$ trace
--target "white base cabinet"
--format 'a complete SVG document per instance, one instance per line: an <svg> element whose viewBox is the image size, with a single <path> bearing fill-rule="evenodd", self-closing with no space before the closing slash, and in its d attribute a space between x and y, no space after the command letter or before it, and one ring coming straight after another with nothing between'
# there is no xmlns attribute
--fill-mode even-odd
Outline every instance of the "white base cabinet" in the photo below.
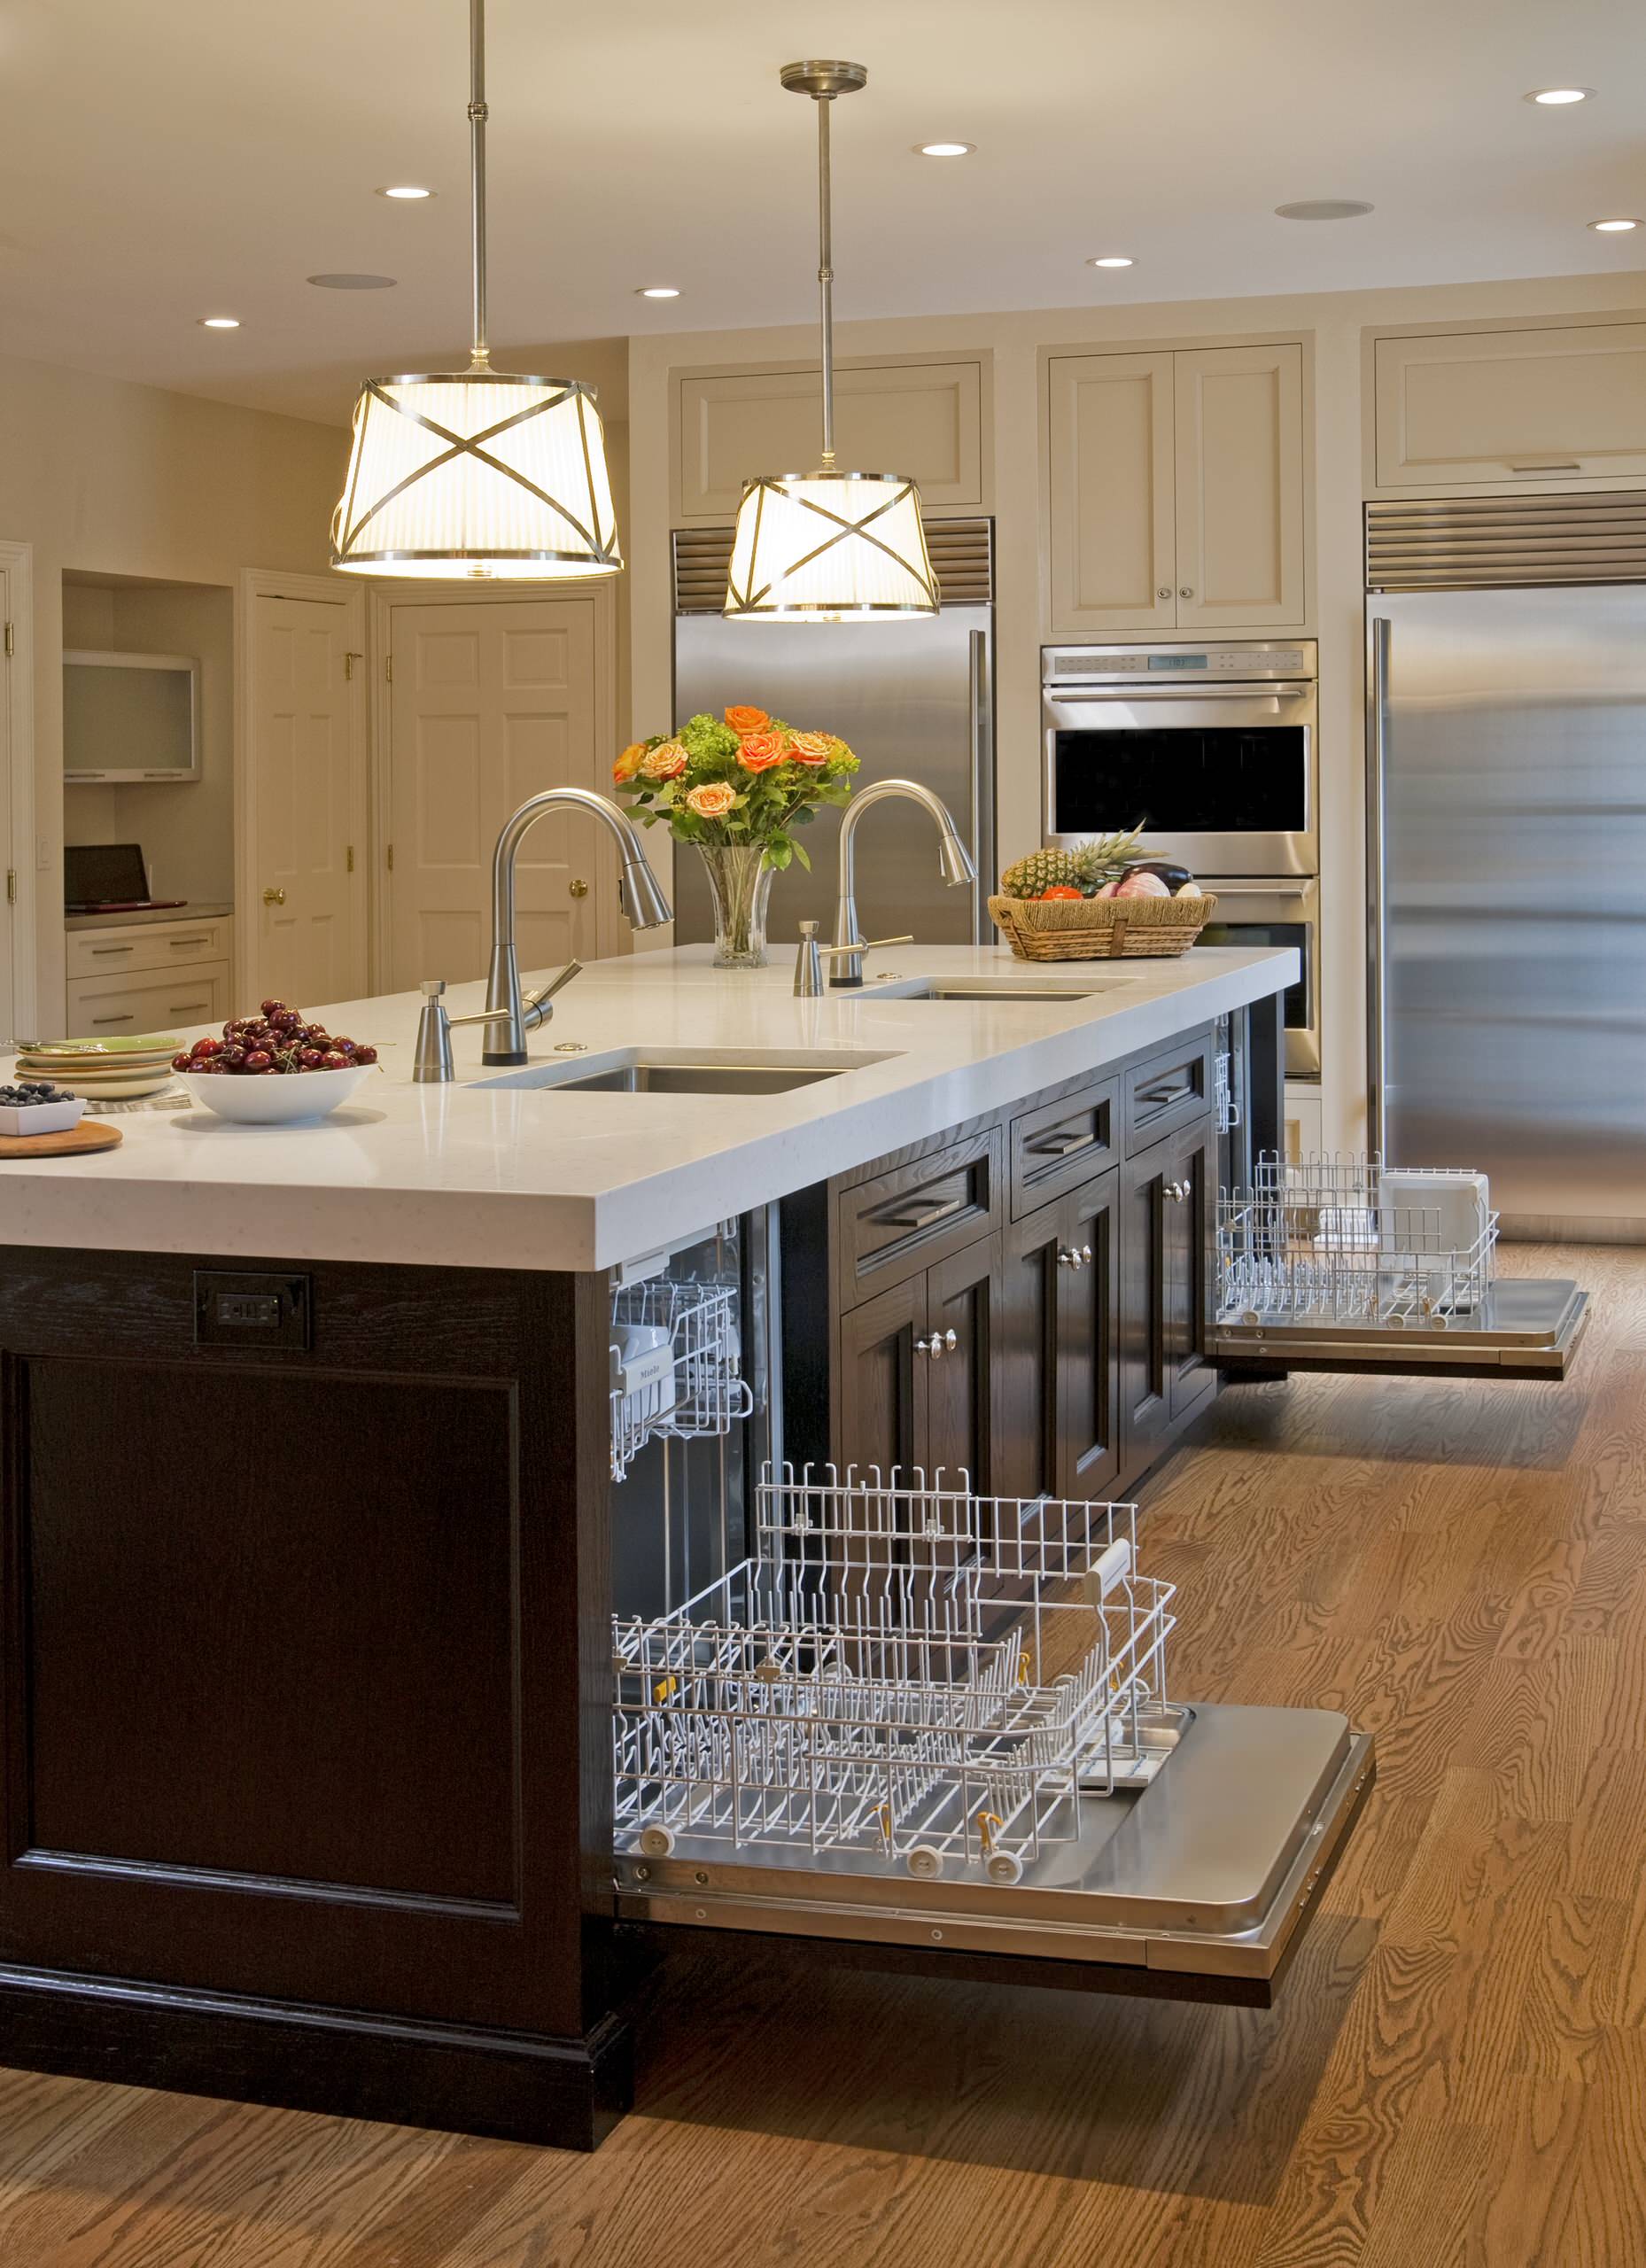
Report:
<svg viewBox="0 0 1646 2268"><path fill-rule="evenodd" d="M68 932L66 939L66 1025L73 1037L112 1037L223 1021L232 1013L231 920L224 915L200 920L117 925Z"/></svg>

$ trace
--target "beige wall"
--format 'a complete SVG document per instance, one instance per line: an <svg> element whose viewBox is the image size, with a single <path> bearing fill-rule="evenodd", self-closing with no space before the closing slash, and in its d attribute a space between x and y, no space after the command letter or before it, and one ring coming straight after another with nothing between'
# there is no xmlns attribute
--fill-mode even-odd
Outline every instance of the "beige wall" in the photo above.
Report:
<svg viewBox="0 0 1646 2268"><path fill-rule="evenodd" d="M222 586L230 591L245 566L322 571L330 510L342 484L347 436L341 431L19 360L0 359L0 537L34 546L36 837L46 863L18 846L35 897L39 1021L56 1029L63 1013L60 577L66 569ZM157 790L175 797L201 789Z"/></svg>
<svg viewBox="0 0 1646 2268"><path fill-rule="evenodd" d="M1040 356L1045 348L1172 344L1277 333L1312 335L1315 346L1316 541L1309 626L1320 639L1325 1139L1335 1146L1364 1138L1364 1023L1362 496L1363 330L1369 325L1637 308L1646 302L1646 273L1268 299L1245 299L842 324L837 341L843 355L982 351L992 358L993 509L998 535L999 858L1003 864L1039 842L1039 656L1041 617ZM628 408L632 507L626 534L632 622L632 694L635 730L652 731L669 714L671 629L668 571L671 371L678 368L788 361L812 352L814 333L793 328L641 338L631 341Z"/></svg>

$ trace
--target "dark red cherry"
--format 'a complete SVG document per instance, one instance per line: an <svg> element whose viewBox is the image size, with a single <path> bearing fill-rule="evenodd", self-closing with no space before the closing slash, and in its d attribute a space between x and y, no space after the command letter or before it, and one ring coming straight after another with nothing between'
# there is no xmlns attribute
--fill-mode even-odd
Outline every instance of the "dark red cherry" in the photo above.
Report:
<svg viewBox="0 0 1646 2268"><path fill-rule="evenodd" d="M244 1060L245 1070L251 1074L261 1073L272 1068L273 1058L266 1049L257 1048L246 1052Z"/></svg>

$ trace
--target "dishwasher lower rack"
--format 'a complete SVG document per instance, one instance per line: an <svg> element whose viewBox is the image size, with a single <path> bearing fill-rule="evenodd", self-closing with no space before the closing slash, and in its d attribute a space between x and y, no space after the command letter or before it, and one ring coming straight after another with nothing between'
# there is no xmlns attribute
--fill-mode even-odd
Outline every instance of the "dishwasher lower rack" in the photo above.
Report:
<svg viewBox="0 0 1646 2268"><path fill-rule="evenodd" d="M753 1411L753 1394L741 1374L738 1286L732 1283L664 1276L617 1285L612 1294L611 1470L613 1480L621 1480L641 1448L654 1437L684 1440L723 1436Z"/></svg>
<svg viewBox="0 0 1646 2268"><path fill-rule="evenodd" d="M1137 1573L1133 1507L986 1498L922 1476L792 1473L758 1487L759 1553L664 1618L613 1620L617 1849L664 1858L682 1837L698 1845L850 1852L928 1881L946 1872L1014 1884L1045 1845L1079 1837L1083 1806L1155 1775L1176 1738L1164 1687L1172 1588Z"/></svg>
<svg viewBox="0 0 1646 2268"><path fill-rule="evenodd" d="M1499 1217L1491 1210L1485 1176L1471 1171L1386 1168L1378 1157L1314 1157L1293 1162L1268 1154L1258 1161L1252 1186L1219 1193L1216 1233L1216 1319L1219 1324L1250 1325L1323 1323L1441 1330L1484 1308L1493 1282Z"/></svg>

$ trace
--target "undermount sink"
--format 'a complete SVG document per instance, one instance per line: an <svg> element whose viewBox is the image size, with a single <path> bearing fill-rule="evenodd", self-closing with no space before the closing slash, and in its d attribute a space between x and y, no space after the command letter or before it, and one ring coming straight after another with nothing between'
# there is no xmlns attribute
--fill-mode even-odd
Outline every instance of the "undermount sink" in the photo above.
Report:
<svg viewBox="0 0 1646 2268"><path fill-rule="evenodd" d="M1121 976L1063 983L1051 979L1010 976L922 980L906 990L899 987L889 997L912 1000L937 1000L982 1003L997 1001L1075 1001L1127 988L1137 980Z"/></svg>
<svg viewBox="0 0 1646 2268"><path fill-rule="evenodd" d="M570 1092L753 1097L774 1095L824 1082L889 1059L883 1053L841 1051L824 1054L801 1054L782 1050L690 1050L632 1048L602 1052L587 1061L537 1062L474 1083L481 1088L540 1089Z"/></svg>

